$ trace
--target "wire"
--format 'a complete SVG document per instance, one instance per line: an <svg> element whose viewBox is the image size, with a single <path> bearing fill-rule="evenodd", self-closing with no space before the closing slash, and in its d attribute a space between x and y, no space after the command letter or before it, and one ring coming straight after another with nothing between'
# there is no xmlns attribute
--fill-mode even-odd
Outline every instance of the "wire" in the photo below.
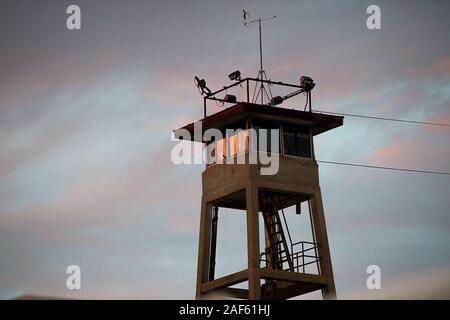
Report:
<svg viewBox="0 0 450 320"><path fill-rule="evenodd" d="M350 166L368 168L377 169L390 170L397 171L412 172L430 174L446 175L450 175L450 172L430 171L422 170L399 168L380 166L368 165L351 163L341 162L330 161L320 160L315 160L318 162L330 164L332 164Z"/></svg>
<svg viewBox="0 0 450 320"><path fill-rule="evenodd" d="M450 124L442 123L426 122L409 120L401 119L390 118L380 117L370 116L360 115L345 113L332 112L319 110L313 110L313 111L326 113L330 114L347 116L372 119L378 120L393 121L399 122L410 123L425 125L429 125L440 126L450 127Z"/></svg>

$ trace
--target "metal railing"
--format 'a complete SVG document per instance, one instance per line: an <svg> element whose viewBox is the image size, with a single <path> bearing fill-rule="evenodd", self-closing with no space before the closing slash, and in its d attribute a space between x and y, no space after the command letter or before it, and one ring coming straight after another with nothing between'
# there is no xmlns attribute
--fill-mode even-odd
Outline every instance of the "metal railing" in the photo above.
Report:
<svg viewBox="0 0 450 320"><path fill-rule="evenodd" d="M301 273L306 273L306 266L313 264L319 264L320 258L317 254L318 244L313 242L305 241L300 241L295 243L291 244L291 251L290 257L292 261L293 265L294 272ZM264 268L268 268L268 261L266 252L262 252L260 255L260 265ZM319 272L318 268L316 272Z"/></svg>
<svg viewBox="0 0 450 320"><path fill-rule="evenodd" d="M229 89L244 84L246 91L245 98L240 102L245 102L250 103L254 98L250 99L250 89L251 83L255 83L255 88L258 83L263 83L263 84L279 86L288 87L298 89L291 93L290 93L283 97L284 100L288 99L301 93L306 92L310 94L310 90L305 90L305 87L301 85L291 84L287 83L268 80L264 80L256 78L246 77L248 78L241 79L235 82L216 91L211 92L204 96L204 118L208 117L207 116L207 101L209 100L216 101L224 103L237 103L235 102L230 102L220 98L217 98L216 95L220 94L227 91ZM266 105L271 105L270 100Z"/></svg>
<svg viewBox="0 0 450 320"><path fill-rule="evenodd" d="M305 241L302 241L291 244L291 258L293 262L295 272L300 272L305 273L305 266L312 264L316 264L319 262L319 258L317 255L318 244L316 243ZM294 249L296 246L301 247L301 250L295 252ZM302 271L299 270L302 269Z"/></svg>

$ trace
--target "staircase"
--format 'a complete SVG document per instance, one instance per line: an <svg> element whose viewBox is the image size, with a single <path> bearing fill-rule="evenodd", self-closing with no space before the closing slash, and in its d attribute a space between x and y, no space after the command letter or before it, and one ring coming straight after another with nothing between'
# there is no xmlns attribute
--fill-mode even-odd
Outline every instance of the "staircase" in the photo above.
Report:
<svg viewBox="0 0 450 320"><path fill-rule="evenodd" d="M269 240L268 246L266 249L266 255L268 268L277 270L294 272L293 263L289 251L278 210L274 204L274 200L273 197L267 197L262 199L262 210L266 232Z"/></svg>
<svg viewBox="0 0 450 320"><path fill-rule="evenodd" d="M294 271L293 263L290 254L284 233L279 213L274 203L274 197L266 197L262 199L262 210L265 228L268 241L265 254L267 263L267 268L283 271ZM277 299L276 294L277 280L266 280L266 282L263 286L262 294L262 298L266 300L273 300Z"/></svg>

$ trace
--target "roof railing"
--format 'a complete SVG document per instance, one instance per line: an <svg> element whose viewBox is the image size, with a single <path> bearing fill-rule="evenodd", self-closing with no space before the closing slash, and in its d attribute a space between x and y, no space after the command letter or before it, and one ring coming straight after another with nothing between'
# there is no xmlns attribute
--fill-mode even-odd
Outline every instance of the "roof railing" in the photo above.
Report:
<svg viewBox="0 0 450 320"><path fill-rule="evenodd" d="M255 78L247 77L248 78L241 79L235 82L216 91L205 94L204 99L204 118L208 117L207 116L207 100L215 101L223 103L231 103L235 104L240 102L253 103L257 103L255 97L250 98L250 89L251 83L255 83L255 89L258 83L262 83L270 85L288 87L298 89L286 95L282 96L271 97L271 101L263 105L270 106L279 104L286 100L299 94L306 92L308 95L308 101L311 102L310 90L303 85L299 84L299 85L280 82ZM225 92L229 89L237 86L241 86L245 82L246 94L243 101L237 101L234 96L230 95L226 95L222 98L218 98L217 96L225 91Z"/></svg>

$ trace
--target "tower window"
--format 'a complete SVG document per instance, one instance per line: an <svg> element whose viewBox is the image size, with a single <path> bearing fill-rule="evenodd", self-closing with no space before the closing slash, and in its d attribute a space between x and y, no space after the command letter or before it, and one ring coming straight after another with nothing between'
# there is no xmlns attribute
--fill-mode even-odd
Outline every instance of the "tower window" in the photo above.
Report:
<svg viewBox="0 0 450 320"><path fill-rule="evenodd" d="M310 132L308 127L297 126L289 125L283 125L284 150L284 154L289 155L311 158L311 153Z"/></svg>
<svg viewBox="0 0 450 320"><path fill-rule="evenodd" d="M273 153L280 153L280 130L279 123L275 121L270 121L259 119L252 119L252 127L255 132L257 136L257 139L252 139L252 149L260 152ZM271 140L276 139L276 142Z"/></svg>

